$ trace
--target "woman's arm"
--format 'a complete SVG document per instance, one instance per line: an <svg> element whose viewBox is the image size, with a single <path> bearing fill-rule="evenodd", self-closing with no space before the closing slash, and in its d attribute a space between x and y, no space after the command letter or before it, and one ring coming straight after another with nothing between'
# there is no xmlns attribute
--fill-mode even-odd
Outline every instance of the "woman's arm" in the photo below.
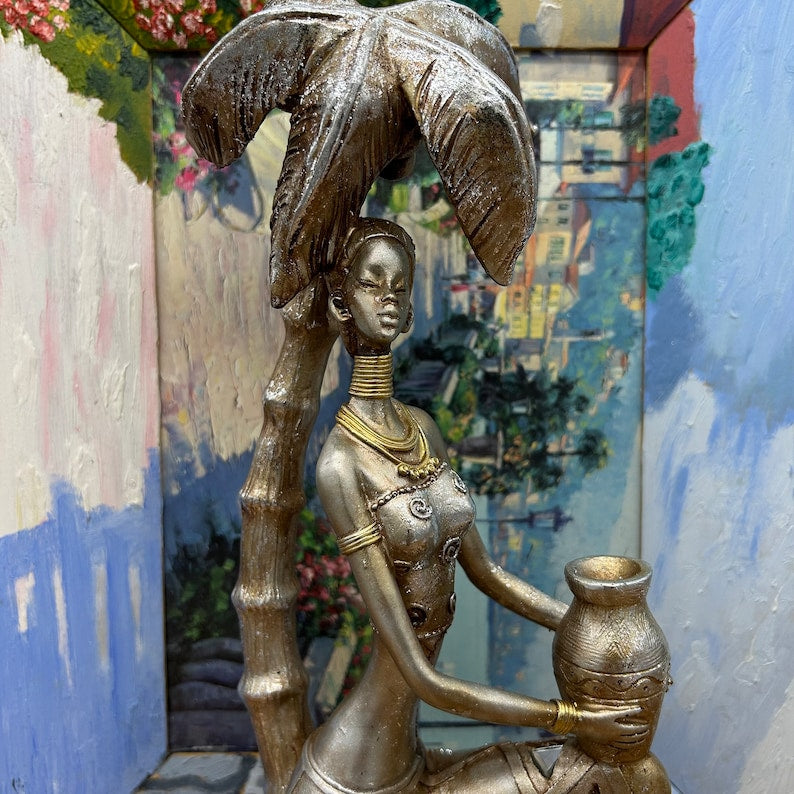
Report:
<svg viewBox="0 0 794 794"><path fill-rule="evenodd" d="M556 630L567 610L567 605L532 586L523 580L509 573L495 563L487 551L477 530L473 524L464 537L458 559L467 575L474 585L488 596L512 611L532 621L551 629Z"/></svg>
<svg viewBox="0 0 794 794"><path fill-rule="evenodd" d="M439 673L426 658L411 624L389 560L384 541L370 527L371 518L362 486L363 473L350 463L355 459L338 439L329 438L318 462L317 485L322 502L342 548L346 548L353 572L373 625L407 683L420 699L445 711L478 720L511 725L540 727L558 733L572 733L630 745L647 737L648 725L631 720L641 709L634 707L615 709L577 708L570 703L541 700L478 683L468 682ZM537 607L538 614L554 614L549 608Z"/></svg>
<svg viewBox="0 0 794 794"><path fill-rule="evenodd" d="M351 462L354 457L343 439L331 434L318 460L317 475L318 492L329 520L343 549L357 546L356 538L369 537L363 546L347 552L358 587L366 605L371 621L406 681L419 698L442 710L484 721L551 729L557 718L557 707L554 703L534 699L479 684L470 683L441 674L429 663L420 645L410 621L387 555L384 541L366 530L372 520L362 488L361 473Z"/></svg>
<svg viewBox="0 0 794 794"><path fill-rule="evenodd" d="M351 566L375 628L408 684L418 697L435 707L451 713L482 721L513 725L540 727L559 734L574 733L626 749L647 739L649 725L634 720L641 710L635 706L611 709L603 706L578 707L568 702L540 700L482 684L465 681L439 673L428 661L423 652L408 618L400 593L390 567L383 541L379 540L349 554Z"/></svg>
<svg viewBox="0 0 794 794"><path fill-rule="evenodd" d="M428 661L418 641L407 614L400 592L390 568L383 540L349 554L349 558L359 588L374 626L406 681L417 696L429 704L445 711L478 720L504 724L542 727L551 730L557 718L557 707L554 703L535 699L476 683L464 681L439 673Z"/></svg>

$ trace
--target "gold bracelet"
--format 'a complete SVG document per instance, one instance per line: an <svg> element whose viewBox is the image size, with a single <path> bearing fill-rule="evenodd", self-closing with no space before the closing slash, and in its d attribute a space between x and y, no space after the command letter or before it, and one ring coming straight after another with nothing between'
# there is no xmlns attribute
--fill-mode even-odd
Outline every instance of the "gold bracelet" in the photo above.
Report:
<svg viewBox="0 0 794 794"><path fill-rule="evenodd" d="M575 703L563 700L553 699L551 702L557 705L557 715L555 721L551 727L552 732L561 735L565 735L571 732L580 719L580 713Z"/></svg>
<svg viewBox="0 0 794 794"><path fill-rule="evenodd" d="M376 521L361 529L357 530L342 538L337 539L337 543L340 550L343 554L348 555L367 546L371 545L379 541L382 537L380 528Z"/></svg>

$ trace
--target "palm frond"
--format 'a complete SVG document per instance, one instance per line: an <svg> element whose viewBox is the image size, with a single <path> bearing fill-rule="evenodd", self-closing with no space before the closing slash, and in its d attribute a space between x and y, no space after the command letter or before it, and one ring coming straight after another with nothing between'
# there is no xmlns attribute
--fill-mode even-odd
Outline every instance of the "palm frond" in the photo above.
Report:
<svg viewBox="0 0 794 794"><path fill-rule="evenodd" d="M334 254L362 205L371 185L380 172L404 173L421 136L425 140L464 230L486 271L502 284L509 279L514 261L534 224L534 170L529 129L518 97L516 62L501 34L468 9L450 0L418 0L383 10L365 9L352 0L326 0L314 4L298 0L279 0L240 24L213 49L183 90L183 111L189 140L201 156L223 166L240 155L272 107L292 113L287 150L275 194L271 226L271 301L281 307L333 263Z"/></svg>
<svg viewBox="0 0 794 794"><path fill-rule="evenodd" d="M389 8L389 16L406 22L425 32L458 45L478 58L502 80L519 99L520 93L517 65L512 49L500 31L469 8L451 0L414 0Z"/></svg>
<svg viewBox="0 0 794 794"><path fill-rule="evenodd" d="M500 284L509 283L516 260L534 227L536 213L535 198L536 174L530 129L522 105L509 87L478 59L462 48L450 44L420 72L416 58L404 58L403 83L432 159L472 249L488 274ZM427 47L420 39L414 39L413 46ZM412 46L404 41L400 46Z"/></svg>

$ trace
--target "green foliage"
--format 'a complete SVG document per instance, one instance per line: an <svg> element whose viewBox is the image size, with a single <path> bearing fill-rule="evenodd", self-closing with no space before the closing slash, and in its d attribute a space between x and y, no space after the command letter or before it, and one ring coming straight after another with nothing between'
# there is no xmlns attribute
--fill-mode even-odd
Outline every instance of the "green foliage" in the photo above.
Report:
<svg viewBox="0 0 794 794"><path fill-rule="evenodd" d="M590 404L590 399L581 389L577 380L563 375L553 380L545 369L530 378L520 369L503 375L493 375L483 380L479 398L480 411L502 435L504 448L500 465L480 465L475 469L474 478L478 492L488 494L501 494L525 488L528 479L536 491L546 491L558 486L565 473L564 458L576 458L585 474L605 466L610 452L606 438L600 430L583 427L582 423Z"/></svg>
<svg viewBox="0 0 794 794"><path fill-rule="evenodd" d="M647 122L647 139L649 144L653 146L668 138L678 134L678 129L674 126L681 113L681 108L676 105L672 97L657 94L653 96L646 106L645 99L621 106L621 126L622 136L627 144L643 151L646 137L646 120Z"/></svg>
<svg viewBox="0 0 794 794"><path fill-rule="evenodd" d="M150 61L146 52L123 31L112 17L93 0L73 0L69 10L69 27L57 34L51 42L44 42L25 32L26 43L38 45L43 56L66 76L70 91L100 100L102 104L99 112L101 117L116 124L116 131L121 157L140 181L150 181L152 169L151 133L151 94L149 88Z"/></svg>
<svg viewBox="0 0 794 794"><path fill-rule="evenodd" d="M646 137L646 105L643 99L635 102L624 105L620 108L621 118L621 134L627 146L636 148L641 151L644 149Z"/></svg>
<svg viewBox="0 0 794 794"><path fill-rule="evenodd" d="M557 122L563 126L577 128L583 124L587 109L584 101L578 100L564 100L561 104L557 112Z"/></svg>
<svg viewBox="0 0 794 794"><path fill-rule="evenodd" d="M647 194L648 229L647 238L647 274L648 284L651 289L657 291L663 287L669 277L681 271L688 262L695 239L695 215L694 208L702 199L705 189L701 174L703 169L708 164L711 148L707 143L701 141L690 145L684 151L664 155L656 160L649 168Z"/></svg>
<svg viewBox="0 0 794 794"><path fill-rule="evenodd" d="M213 529L206 547L181 546L174 557L167 587L166 627L171 661L182 660L191 645L200 640L215 637L239 637L238 619L231 603L231 594L239 574L239 533L230 539ZM315 516L311 510L305 508L301 514L295 561L300 587L296 608L299 647L304 651L312 639L318 636L336 636L341 631L353 632L363 637L368 623L366 611L346 558L340 555L334 536L325 522Z"/></svg>
<svg viewBox="0 0 794 794"><path fill-rule="evenodd" d="M213 529L206 549L201 551L194 547L180 546L172 562L172 573L170 585L167 589L166 624L167 634L172 655L181 656L191 645L199 640L215 637L239 637L238 620L231 603L230 597L238 575L239 537L230 540Z"/></svg>
<svg viewBox="0 0 794 794"><path fill-rule="evenodd" d="M655 145L667 138L677 135L678 131L674 125L681 113L681 108L676 105L672 97L661 95L654 95L649 103L648 118L648 137L650 145Z"/></svg>

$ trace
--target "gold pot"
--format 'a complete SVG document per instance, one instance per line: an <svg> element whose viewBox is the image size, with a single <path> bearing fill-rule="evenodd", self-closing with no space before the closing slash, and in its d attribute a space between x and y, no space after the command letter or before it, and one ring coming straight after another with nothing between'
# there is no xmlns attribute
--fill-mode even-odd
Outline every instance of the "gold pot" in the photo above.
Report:
<svg viewBox="0 0 794 794"><path fill-rule="evenodd" d="M650 730L647 740L628 749L580 738L579 745L592 758L610 764L624 764L640 760L649 754L664 695L671 681L669 677L670 655L663 633L650 612L646 602L652 571L646 562L625 557L597 556L574 560L565 566L565 576L574 598L556 633L553 645L553 662L555 675L562 697L580 704L600 704L606 706L637 704L642 711L635 719L648 722Z"/></svg>

